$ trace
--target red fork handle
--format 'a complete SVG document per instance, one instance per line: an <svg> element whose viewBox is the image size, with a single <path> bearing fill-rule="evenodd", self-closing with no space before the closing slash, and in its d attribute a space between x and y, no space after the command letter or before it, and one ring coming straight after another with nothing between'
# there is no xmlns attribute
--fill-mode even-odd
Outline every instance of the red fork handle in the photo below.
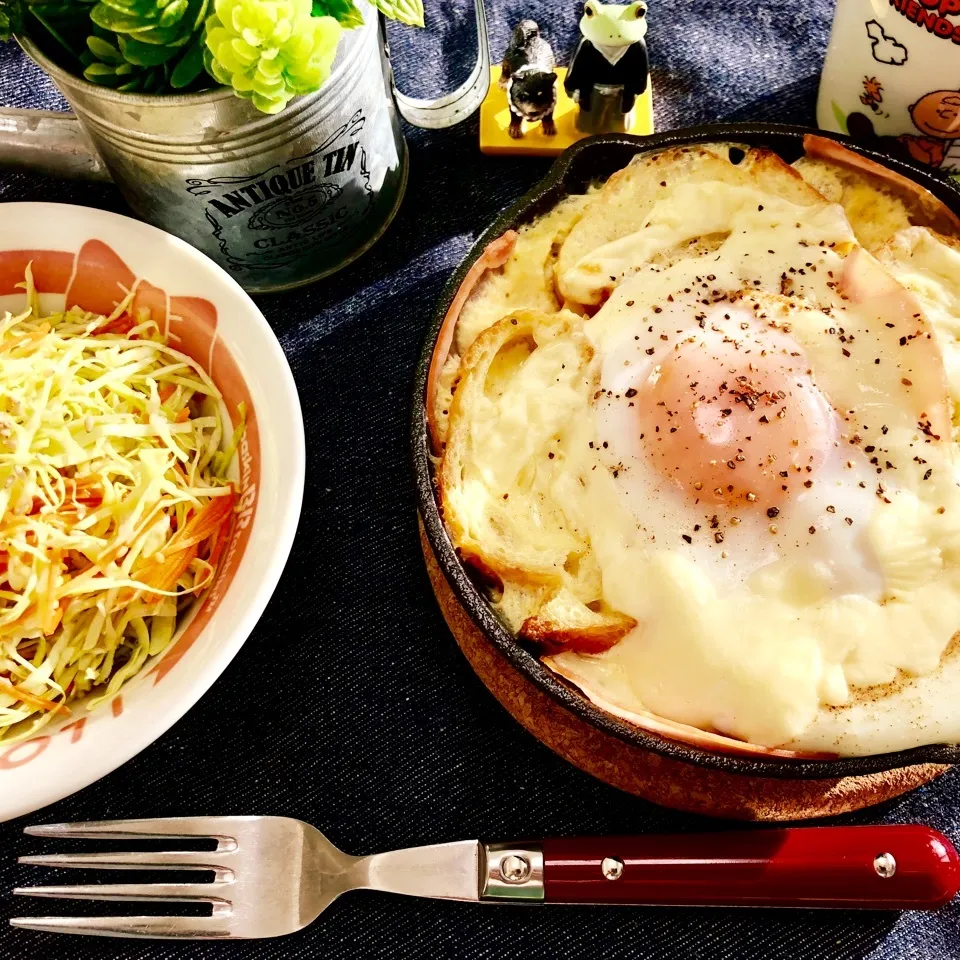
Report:
<svg viewBox="0 0 960 960"><path fill-rule="evenodd" d="M960 888L960 860L952 843L940 833L921 825L802 828L669 836L563 838L547 840L542 843L544 898L547 902L664 905L814 907L893 909L934 909L950 901Z"/></svg>

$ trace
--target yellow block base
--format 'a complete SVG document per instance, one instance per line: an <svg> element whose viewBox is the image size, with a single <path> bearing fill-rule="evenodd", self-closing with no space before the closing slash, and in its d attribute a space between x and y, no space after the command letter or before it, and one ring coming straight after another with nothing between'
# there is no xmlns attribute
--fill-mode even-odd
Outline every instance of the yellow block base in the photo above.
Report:
<svg viewBox="0 0 960 960"><path fill-rule="evenodd" d="M492 66L490 89L480 108L480 149L484 154L508 155L555 156L577 141L589 135L576 129L577 104L566 94L563 83L567 70L562 67L557 67L558 101L554 112L557 134L552 137L544 136L540 123L523 123L524 137L516 141L508 135L510 115L505 91L499 86L500 66ZM636 101L633 125L628 132L641 135L653 133L652 89L649 81L646 90Z"/></svg>

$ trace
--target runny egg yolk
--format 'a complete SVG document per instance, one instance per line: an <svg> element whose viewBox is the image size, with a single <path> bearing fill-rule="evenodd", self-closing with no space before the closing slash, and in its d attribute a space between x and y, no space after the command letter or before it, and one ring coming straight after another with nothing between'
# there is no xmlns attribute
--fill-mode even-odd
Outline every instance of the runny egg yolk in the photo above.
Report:
<svg viewBox="0 0 960 960"><path fill-rule="evenodd" d="M677 340L642 384L634 403L638 412L642 442L652 465L693 499L728 505L751 505L768 510L796 496L826 458L840 433L837 415L812 380L803 351L790 335L751 318L728 316L724 318Z"/></svg>

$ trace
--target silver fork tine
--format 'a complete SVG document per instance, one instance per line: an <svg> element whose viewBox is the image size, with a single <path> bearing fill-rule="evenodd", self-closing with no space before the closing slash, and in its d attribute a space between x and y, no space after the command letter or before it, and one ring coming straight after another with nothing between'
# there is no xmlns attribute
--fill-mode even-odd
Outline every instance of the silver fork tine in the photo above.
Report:
<svg viewBox="0 0 960 960"><path fill-rule="evenodd" d="M225 904L230 902L218 895L229 883L215 882L207 884L172 883L95 884L18 887L13 890L14 895L71 899L157 901L183 902L202 901Z"/></svg>
<svg viewBox="0 0 960 960"><path fill-rule="evenodd" d="M28 855L17 858L20 864L62 868L95 868L116 869L199 870L216 871L220 876L230 872L212 861L224 854L216 851L171 851L167 852L100 852Z"/></svg>
<svg viewBox="0 0 960 960"><path fill-rule="evenodd" d="M126 839L157 836L166 838L229 837L243 822L256 818L240 817L186 817L162 819L136 819L34 825L25 827L24 833L32 836L101 839Z"/></svg>
<svg viewBox="0 0 960 960"><path fill-rule="evenodd" d="M385 858L352 857L335 847L314 827L298 819L267 817L176 818L161 820L140 819L42 825L25 829L32 836L121 840L209 838L216 841L215 851L176 851L177 842L153 844L163 849L153 851L105 851L40 854L22 857L20 863L56 867L201 870L214 872L213 883L200 883L201 876L159 878L161 882L116 883L124 877L106 877L110 883L19 887L13 893L22 896L156 903L189 902L209 905L211 917L20 917L10 922L15 926L34 930L127 937L238 939L274 937L292 933L312 923L339 895L362 886L407 891L399 880L377 885L373 868ZM412 851L401 851L392 857L393 870L410 869L410 862L437 870L435 847ZM477 842L466 842L467 859L458 865L473 871L468 899L476 899Z"/></svg>
<svg viewBox="0 0 960 960"><path fill-rule="evenodd" d="M10 920L11 927L46 932L108 936L126 938L164 938L231 939L227 918L211 917L178 917L146 916L142 917L54 917L14 918Z"/></svg>

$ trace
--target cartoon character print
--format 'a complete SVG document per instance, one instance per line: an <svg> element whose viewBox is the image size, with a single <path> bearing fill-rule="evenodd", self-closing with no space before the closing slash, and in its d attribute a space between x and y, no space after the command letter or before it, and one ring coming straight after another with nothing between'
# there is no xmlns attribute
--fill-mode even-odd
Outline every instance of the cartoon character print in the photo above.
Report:
<svg viewBox="0 0 960 960"><path fill-rule="evenodd" d="M876 77L869 77L865 76L863 80L864 93L860 95L860 102L871 109L875 113L881 113L880 105L883 101L882 90L883 92L883 86Z"/></svg>
<svg viewBox="0 0 960 960"><path fill-rule="evenodd" d="M960 163L960 97L960 90L938 90L926 94L909 108L911 119L921 135L904 135L898 138L913 159L935 168L943 167L949 157L951 166Z"/></svg>
<svg viewBox="0 0 960 960"><path fill-rule="evenodd" d="M908 53L907 48L893 37L885 32L881 24L874 19L865 24L867 33L871 40L872 54L874 59L880 63L890 65L903 65L908 60Z"/></svg>

